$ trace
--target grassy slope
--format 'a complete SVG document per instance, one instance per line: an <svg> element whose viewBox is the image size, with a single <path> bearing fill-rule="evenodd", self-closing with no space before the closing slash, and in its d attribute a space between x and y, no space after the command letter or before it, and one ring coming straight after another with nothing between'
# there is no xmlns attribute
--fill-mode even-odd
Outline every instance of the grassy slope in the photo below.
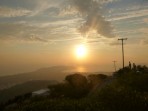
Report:
<svg viewBox="0 0 148 111"><path fill-rule="evenodd" d="M35 91L43 88L47 88L47 86L51 84L51 85L56 83L56 81L39 80L35 80L37 81L30 81L22 84L16 85L10 88L0 91L0 102L3 102L15 97L16 96L21 95L32 92L33 91Z"/></svg>

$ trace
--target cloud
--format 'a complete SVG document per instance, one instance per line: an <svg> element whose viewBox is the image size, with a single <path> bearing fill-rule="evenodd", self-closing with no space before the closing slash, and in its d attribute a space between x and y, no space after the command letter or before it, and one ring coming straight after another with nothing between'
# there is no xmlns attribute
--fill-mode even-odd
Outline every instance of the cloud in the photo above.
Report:
<svg viewBox="0 0 148 111"><path fill-rule="evenodd" d="M27 41L31 41L32 43L32 41L37 42L47 42L49 41L40 37L38 37L38 35L33 34L29 36L22 39L23 40Z"/></svg>
<svg viewBox="0 0 148 111"><path fill-rule="evenodd" d="M140 42L140 44L144 45L148 45L148 39L147 38L143 38Z"/></svg>
<svg viewBox="0 0 148 111"><path fill-rule="evenodd" d="M114 42L110 42L109 45L113 46L120 45L122 44L116 41L112 41Z"/></svg>
<svg viewBox="0 0 148 111"><path fill-rule="evenodd" d="M4 2L0 1L0 17L12 17L23 16L28 15L30 17L38 16L42 14L44 14L48 15L47 10L50 9L48 12L50 13L51 9L55 8L56 9L55 11L57 11L57 9L60 9L63 5L62 3L66 0L42 0L44 1L40 0L19 0L21 1L17 0L11 0L13 1L6 0L6 2ZM10 4L12 5L9 5Z"/></svg>
<svg viewBox="0 0 148 111"><path fill-rule="evenodd" d="M16 9L7 7L0 7L0 17L15 17L24 16L29 14L32 12L30 10L19 8Z"/></svg>
<svg viewBox="0 0 148 111"><path fill-rule="evenodd" d="M86 1L82 0L70 0L70 6L71 8L76 10L77 12L84 20L82 24L79 28L78 31L82 34L88 34L90 32L95 30L97 34L101 35L102 36L108 37L109 38L114 37L113 33L112 32L112 27L110 23L111 22L106 21L104 17L103 17L101 13L101 9L100 0L84 0ZM105 1L109 1L107 0L102 0Z"/></svg>
<svg viewBox="0 0 148 111"><path fill-rule="evenodd" d="M148 39L144 39L146 40L143 40L143 43L148 45Z"/></svg>
<svg viewBox="0 0 148 111"><path fill-rule="evenodd" d="M1 42L5 41L7 42L11 41L18 42L16 41L31 42L40 42L44 43L59 42L78 40L82 39L78 33L76 31L74 27L75 26L65 26L66 23L73 24L74 21L65 21L65 24L62 23L62 21L57 22L59 23L54 22L56 23L51 22L47 23L41 23L35 24L37 23L32 24L22 21L23 22L11 23L0 23L0 40Z"/></svg>
<svg viewBox="0 0 148 111"><path fill-rule="evenodd" d="M113 32L117 35L122 35L127 34L125 35L135 34L139 33L139 30L133 29L130 29L126 30L117 30Z"/></svg>
<svg viewBox="0 0 148 111"><path fill-rule="evenodd" d="M96 40L90 40L92 41L87 41L87 43L97 43L101 41Z"/></svg>
<svg viewBox="0 0 148 111"><path fill-rule="evenodd" d="M140 9L142 10L136 9L138 10L133 10L120 13L114 14L111 16L110 16L108 20L111 21L116 21L129 19L141 17L148 16L148 9Z"/></svg>
<svg viewBox="0 0 148 111"><path fill-rule="evenodd" d="M148 23L148 18L146 18L142 21L144 21L144 23Z"/></svg>
<svg viewBox="0 0 148 111"><path fill-rule="evenodd" d="M46 31L45 28L41 28L27 25L28 24L22 23L1 23L0 26L0 40L3 41L23 41L30 42L28 41L33 42L48 42L48 40L44 39L45 33L44 30ZM39 33L42 32L44 33L44 34Z"/></svg>
<svg viewBox="0 0 148 111"><path fill-rule="evenodd" d="M101 4L112 3L113 2L122 1L120 0L92 0L98 2Z"/></svg>
<svg viewBox="0 0 148 111"><path fill-rule="evenodd" d="M49 8L51 7L50 4L46 1L41 1L39 2L38 0L38 4L35 9L31 14L30 16L34 16L39 14L43 12Z"/></svg>
<svg viewBox="0 0 148 111"><path fill-rule="evenodd" d="M138 32L142 33L143 37L141 39L140 43L143 45L148 45L148 38L147 40L148 32L148 28L142 28L138 30L140 31Z"/></svg>
<svg viewBox="0 0 148 111"><path fill-rule="evenodd" d="M57 0L43 0L45 1L38 0L33 1L36 2L36 7L35 5L34 9L30 15L31 17L34 16L44 14L48 15L48 13L53 16L54 14L58 15L60 13L60 9L63 7L64 7L65 0L59 0L61 1Z"/></svg>
<svg viewBox="0 0 148 111"><path fill-rule="evenodd" d="M148 36L148 28L143 28L139 29L139 33L140 31L143 35L144 36Z"/></svg>

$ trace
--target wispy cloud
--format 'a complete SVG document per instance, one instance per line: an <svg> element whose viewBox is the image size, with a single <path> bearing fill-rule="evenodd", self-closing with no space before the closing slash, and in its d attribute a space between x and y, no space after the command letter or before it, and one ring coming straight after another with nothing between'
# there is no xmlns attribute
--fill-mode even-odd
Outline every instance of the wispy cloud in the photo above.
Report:
<svg viewBox="0 0 148 111"><path fill-rule="evenodd" d="M117 21L122 20L135 18L139 17L148 16L148 9L142 9L138 10L135 10L124 12L119 13L115 14L114 14L111 16L110 16L108 20L111 21Z"/></svg>
<svg viewBox="0 0 148 111"><path fill-rule="evenodd" d="M41 29L37 27L29 26L23 23L1 23L0 26L0 40L7 41L13 40L14 41L25 41L29 42L27 41L42 42L47 42L47 40L39 36L41 35L37 32L39 31L43 31Z"/></svg>
<svg viewBox="0 0 148 111"><path fill-rule="evenodd" d="M142 34L142 35L140 43L143 45L148 45L148 37L147 39L148 33L148 28L143 28L139 29L139 33L140 31Z"/></svg>
<svg viewBox="0 0 148 111"><path fill-rule="evenodd" d="M36 7L35 5L34 9L30 15L30 16L34 16L42 14L43 14L45 11L48 16L49 13L52 14L50 13L54 14L52 16L56 13L52 13L52 12L56 12L57 14L58 15L64 6L64 4L66 0L59 0L61 1L57 0L48 0L40 1L42 0L37 0L36 3Z"/></svg>
<svg viewBox="0 0 148 111"><path fill-rule="evenodd" d="M93 0L99 2L100 4L109 3L120 1L121 0Z"/></svg>
<svg viewBox="0 0 148 111"><path fill-rule="evenodd" d="M42 4L41 2L40 4L41 1L40 1L34 10L30 15L30 16L34 16L39 14L43 12L49 8L50 8L50 3L49 5L46 1L42 1Z"/></svg>
<svg viewBox="0 0 148 111"><path fill-rule="evenodd" d="M33 34L27 37L25 37L21 40L27 41L31 42L29 41L34 42L50 42L46 39L44 39L40 37L38 37L38 35Z"/></svg>
<svg viewBox="0 0 148 111"><path fill-rule="evenodd" d="M122 44L116 41L113 41L108 44L112 46L120 45Z"/></svg>
<svg viewBox="0 0 148 111"><path fill-rule="evenodd" d="M140 44L143 45L148 45L148 39L147 38L143 38L142 40L141 38Z"/></svg>
<svg viewBox="0 0 148 111"><path fill-rule="evenodd" d="M144 18L143 21L144 23L148 23L148 18Z"/></svg>
<svg viewBox="0 0 148 111"><path fill-rule="evenodd" d="M131 29L132 30L118 30L113 32L118 35L119 34L128 34L139 33L139 30L135 30Z"/></svg>
<svg viewBox="0 0 148 111"><path fill-rule="evenodd" d="M145 39L143 42L143 43L148 45L148 39Z"/></svg>
<svg viewBox="0 0 148 111"><path fill-rule="evenodd" d="M148 28L142 28L138 30L140 31L139 32L143 33L143 34L148 36Z"/></svg>
<svg viewBox="0 0 148 111"><path fill-rule="evenodd" d="M38 42L55 42L76 40L81 39L80 35L76 32L76 29L72 26L67 27L64 25L67 23L71 23L74 21L68 21L61 25L61 22L57 23L59 24L45 23L43 24L41 23L37 25L38 24L30 24L25 22L13 23L1 23L0 26L0 41L15 41Z"/></svg>
<svg viewBox="0 0 148 111"><path fill-rule="evenodd" d="M13 17L24 16L29 14L32 12L30 10L19 8L13 9L15 8L5 7L0 7L0 17Z"/></svg>

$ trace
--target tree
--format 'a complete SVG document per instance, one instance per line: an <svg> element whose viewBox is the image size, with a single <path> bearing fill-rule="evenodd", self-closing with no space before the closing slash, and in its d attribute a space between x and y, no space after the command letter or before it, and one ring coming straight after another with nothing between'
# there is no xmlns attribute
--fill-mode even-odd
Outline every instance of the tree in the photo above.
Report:
<svg viewBox="0 0 148 111"><path fill-rule="evenodd" d="M80 74L74 74L66 76L65 80L72 86L76 88L85 87L87 86L87 78L84 76Z"/></svg>
<svg viewBox="0 0 148 111"><path fill-rule="evenodd" d="M73 75L69 75L65 77L66 82L65 83L61 83L56 85L50 86L49 87L51 91L50 95L52 96L50 97L59 97L57 98L61 97L76 98L81 98L87 95L89 91L87 80L85 76L78 74L71 74Z"/></svg>

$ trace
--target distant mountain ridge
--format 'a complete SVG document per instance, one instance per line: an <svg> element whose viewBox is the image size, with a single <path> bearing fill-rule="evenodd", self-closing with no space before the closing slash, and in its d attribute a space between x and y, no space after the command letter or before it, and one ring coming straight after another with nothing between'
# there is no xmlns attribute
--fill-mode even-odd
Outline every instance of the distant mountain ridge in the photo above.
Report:
<svg viewBox="0 0 148 111"><path fill-rule="evenodd" d="M18 74L15 75L5 76L0 77L0 90L9 88L10 87L14 86L18 84L21 84L28 81L39 80L53 80L60 81L64 80L64 77L68 74L64 72L64 71L72 69L74 67L66 66L52 66L54 67L44 68L31 72Z"/></svg>

